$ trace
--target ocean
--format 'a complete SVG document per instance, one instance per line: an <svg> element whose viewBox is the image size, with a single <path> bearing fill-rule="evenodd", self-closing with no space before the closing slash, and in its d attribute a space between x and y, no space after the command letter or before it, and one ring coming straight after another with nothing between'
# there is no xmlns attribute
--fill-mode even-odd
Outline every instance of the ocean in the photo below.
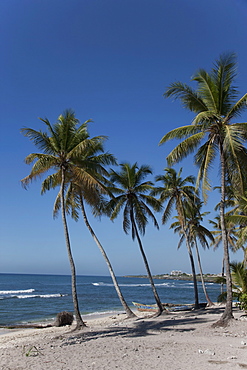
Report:
<svg viewBox="0 0 247 370"><path fill-rule="evenodd" d="M73 307L71 291L71 280L70 276L64 275L42 275L20 274L0 274L0 326L18 324L44 322L49 322L55 318L57 313L63 311L68 311L73 312ZM77 276L77 290L80 310L84 319L89 315L101 314L117 312L124 312L114 288L111 278L106 276ZM154 281L159 295L162 302L182 304L193 303L193 283L190 281L154 279ZM149 304L155 303L148 278L140 278L118 277L117 279L123 294L127 303L133 308L132 301ZM212 283L206 283L208 293L212 301L217 301L217 298L220 293L220 285ZM201 283L198 283L200 302L206 302L202 289Z"/></svg>

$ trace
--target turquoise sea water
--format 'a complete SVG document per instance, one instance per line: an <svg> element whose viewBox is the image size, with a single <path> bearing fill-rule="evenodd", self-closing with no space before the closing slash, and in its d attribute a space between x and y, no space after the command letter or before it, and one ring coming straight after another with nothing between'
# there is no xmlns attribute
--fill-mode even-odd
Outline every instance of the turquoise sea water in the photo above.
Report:
<svg viewBox="0 0 247 370"><path fill-rule="evenodd" d="M73 306L71 293L70 276L60 275L40 275L18 274L0 274L0 325L18 324L31 322L51 320L55 317L57 313L65 310L73 312ZM123 311L110 277L92 276L77 276L77 287L80 310L82 315L86 315L106 313L116 311ZM154 280L158 292L162 302L177 303L193 303L193 283L188 281L166 280ZM142 278L131 278L119 277L118 281L123 294L128 304L133 308L132 301L150 304L155 303L149 283L148 279ZM220 285L207 282L207 289L211 300L216 301L220 291ZM200 282L199 287L200 302L205 302Z"/></svg>

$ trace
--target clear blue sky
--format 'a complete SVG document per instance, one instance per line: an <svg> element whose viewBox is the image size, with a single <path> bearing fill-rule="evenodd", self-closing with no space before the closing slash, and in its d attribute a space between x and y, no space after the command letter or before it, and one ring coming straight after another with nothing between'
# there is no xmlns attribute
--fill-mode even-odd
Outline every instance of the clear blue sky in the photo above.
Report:
<svg viewBox="0 0 247 370"><path fill-rule="evenodd" d="M89 129L91 136L108 135L106 149L115 155L119 162L128 161L151 165L155 175L161 174L166 164L166 156L174 146L174 142L158 147L158 142L166 132L178 126L190 123L192 116L181 108L179 103L164 99L162 95L169 84L177 80L189 83L192 75L199 68L209 69L221 53L228 51L237 52L239 67L237 83L242 96L247 90L247 51L246 47L247 31L247 0L241 0L34 0L1 0L0 5L1 22L0 26L1 120L1 173L0 268L0 272L41 273L70 273L61 220L52 218L52 209L56 191L40 196L40 181L34 182L26 192L21 186L20 180L28 174L31 168L24 163L24 157L37 149L20 132L21 127L44 128L38 117L47 117L52 123L66 108L72 108L81 122L92 119ZM120 219L113 223L106 219L99 221L90 217L90 221L109 256L117 275L145 273L137 243L123 233ZM156 231L151 224L147 228L143 243L153 273L164 273L176 269L191 272L185 245L177 251L177 238L168 226L160 226L160 231ZM78 274L107 275L108 271L102 257L81 220L77 223L69 221L72 246ZM219 272L221 268L222 251L211 251L202 252L202 259L205 272ZM184 176L195 172L192 158L181 162ZM206 210L211 210L218 201L218 194L210 194ZM214 185L218 185L218 166L213 169ZM234 258L243 258L240 253ZM240 118L246 122L247 116Z"/></svg>

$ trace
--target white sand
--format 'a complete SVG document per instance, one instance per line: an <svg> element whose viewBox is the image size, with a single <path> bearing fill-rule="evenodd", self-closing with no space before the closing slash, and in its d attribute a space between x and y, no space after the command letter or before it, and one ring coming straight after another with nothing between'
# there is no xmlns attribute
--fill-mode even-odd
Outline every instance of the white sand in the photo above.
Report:
<svg viewBox="0 0 247 370"><path fill-rule="evenodd" d="M247 321L240 316L244 313L234 309L235 320L226 328L212 328L211 324L215 322L220 318L223 308L217 307L196 311L175 313L154 318L140 317L136 319L125 320L125 314L87 321L87 327L79 332L72 332L70 327L40 329L27 329L19 331L10 330L6 333L0 336L0 370L6 370L44 370L48 369L61 370L87 369L102 370L120 369L125 370L141 370L145 369L168 370L247 369Z"/></svg>

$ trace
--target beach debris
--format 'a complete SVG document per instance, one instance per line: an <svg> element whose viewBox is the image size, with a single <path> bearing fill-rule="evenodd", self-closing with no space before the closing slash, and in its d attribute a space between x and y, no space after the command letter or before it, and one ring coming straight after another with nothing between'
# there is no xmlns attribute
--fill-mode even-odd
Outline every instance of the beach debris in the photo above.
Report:
<svg viewBox="0 0 247 370"><path fill-rule="evenodd" d="M215 355L215 352L208 349L204 350L199 349L198 352L200 354Z"/></svg>
<svg viewBox="0 0 247 370"><path fill-rule="evenodd" d="M40 351L36 346L23 346L23 355L25 354L26 357L34 356L43 355Z"/></svg>
<svg viewBox="0 0 247 370"><path fill-rule="evenodd" d="M222 365L223 364L227 364L228 362L229 361L223 360L224 361L220 360L208 360L209 363Z"/></svg>
<svg viewBox="0 0 247 370"><path fill-rule="evenodd" d="M73 323L74 318L73 313L67 312L68 311L63 311L59 313L58 313L56 317L56 319L54 325L55 326L59 327L63 326L70 325Z"/></svg>
<svg viewBox="0 0 247 370"><path fill-rule="evenodd" d="M247 344L246 341L241 341L241 345L247 346L245 345Z"/></svg>

